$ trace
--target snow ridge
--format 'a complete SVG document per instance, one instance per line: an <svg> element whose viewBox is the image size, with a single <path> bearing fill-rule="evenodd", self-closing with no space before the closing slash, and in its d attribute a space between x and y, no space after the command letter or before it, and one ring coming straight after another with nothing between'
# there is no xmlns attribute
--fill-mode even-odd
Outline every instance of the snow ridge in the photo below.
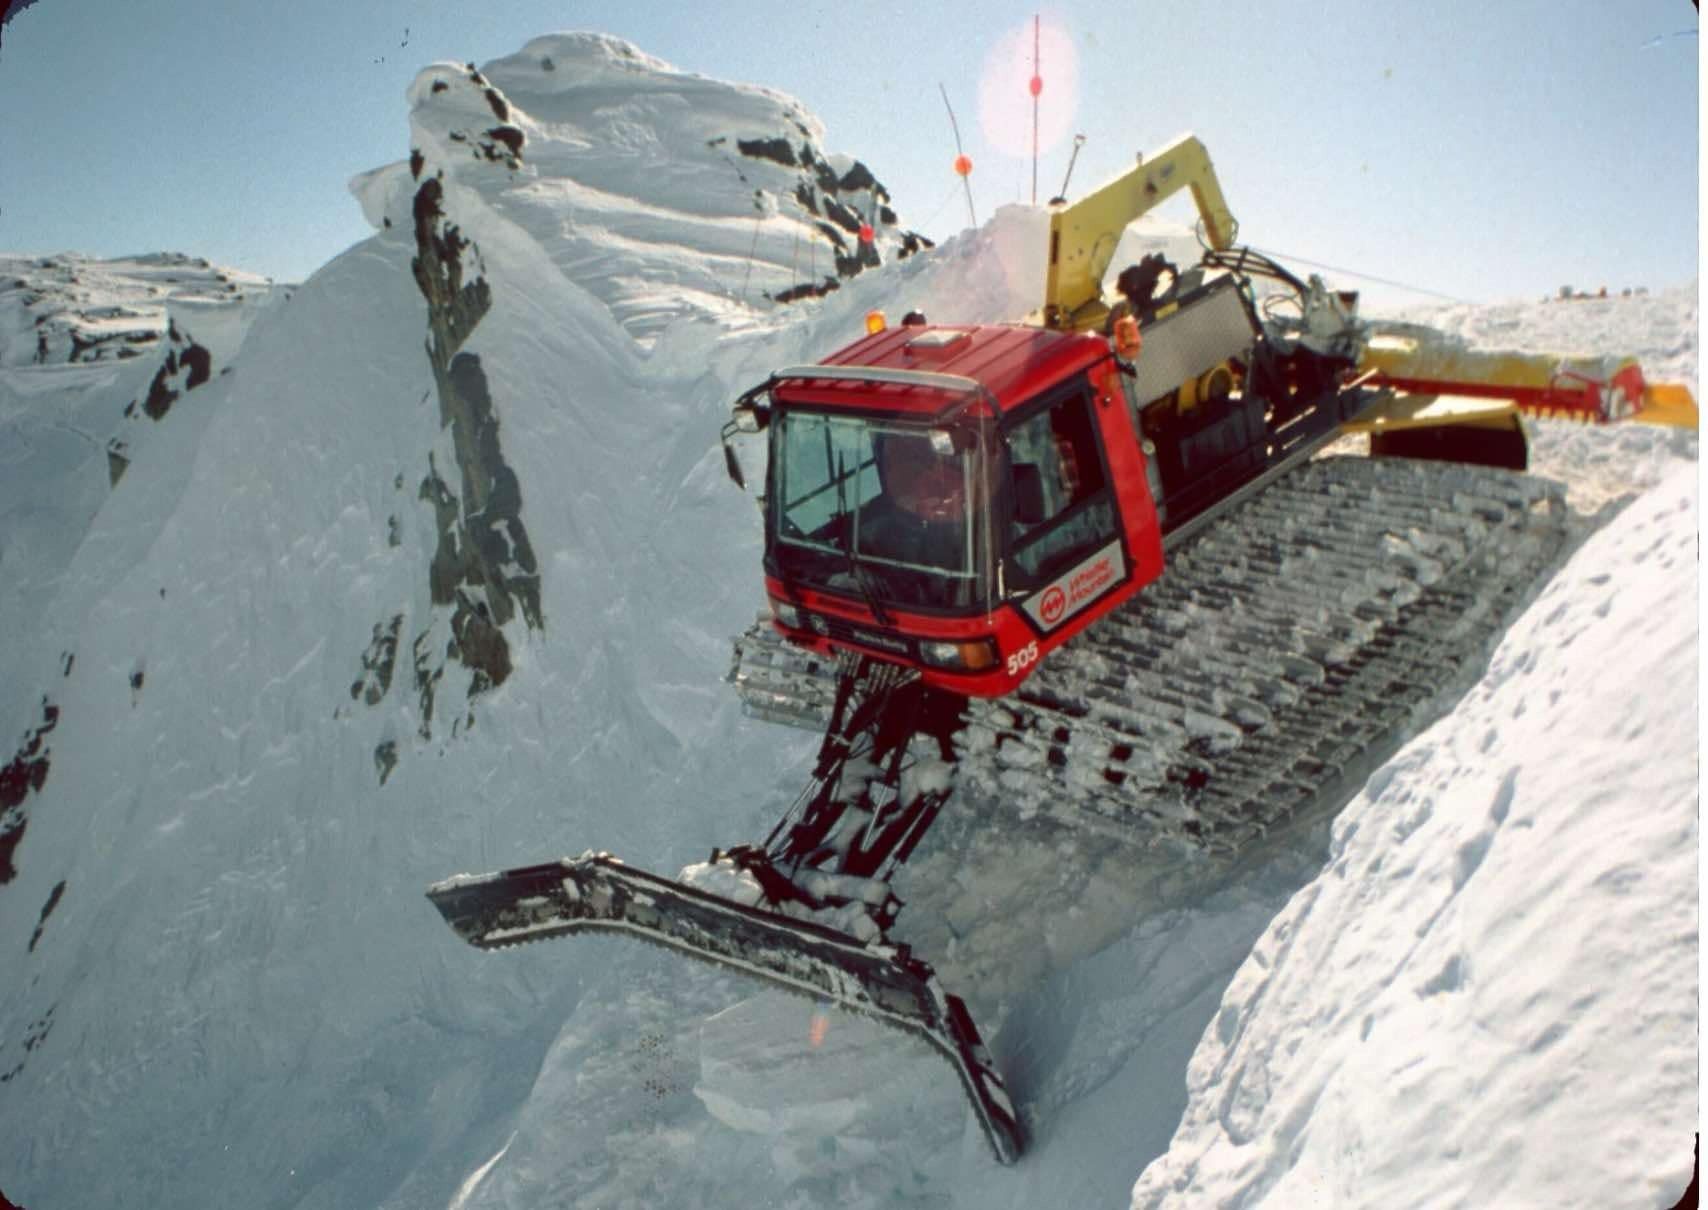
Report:
<svg viewBox="0 0 1708 1210"><path fill-rule="evenodd" d="M734 317L781 302L829 293L867 269L912 256L931 242L901 226L888 191L862 162L823 151L823 127L797 101L773 91L683 73L606 34L559 34L532 40L520 52L485 65L486 96L454 87L461 70L445 63L423 70L410 91L416 146L441 163L459 147L464 158L504 161L517 176L465 174L495 212L541 236L540 250L565 274L605 302L624 329L648 346L675 320L696 316ZM357 178L351 185L375 227L402 221L407 193L399 164ZM493 97L502 97L504 142L527 141L526 163L512 163L492 151Z"/></svg>

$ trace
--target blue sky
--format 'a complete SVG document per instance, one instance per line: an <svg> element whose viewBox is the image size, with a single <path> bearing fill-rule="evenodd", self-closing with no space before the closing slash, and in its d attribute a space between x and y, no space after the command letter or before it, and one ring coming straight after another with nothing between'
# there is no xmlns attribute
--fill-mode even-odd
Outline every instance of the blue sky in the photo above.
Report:
<svg viewBox="0 0 1708 1210"><path fill-rule="evenodd" d="M860 156L890 188L903 221L941 240L967 224L940 83L953 103L969 155L977 214L1032 196L1025 65L1002 59L1001 46L1028 37L1036 13L1045 27L1044 124L1061 135L1039 158L1039 196L1060 188L1073 132L1086 135L1069 193L1088 189L1184 130L1196 131L1210 149L1245 241L1288 257L1366 276L1330 278L1378 294L1384 281L1469 301L1539 297L1563 286L1655 289L1694 280L1699 262L1699 41L1690 0L1359 0L1087 3L734 3L698 11L670 3L401 0L35 0L0 31L0 251L15 253L178 251L296 281L369 233L346 184L354 174L408 156L407 84L433 60L487 62L557 29L612 32L684 70L776 88L799 98L826 123L828 149ZM981 77L1017 98L1002 127L980 123ZM1182 200L1164 213L1190 218Z"/></svg>

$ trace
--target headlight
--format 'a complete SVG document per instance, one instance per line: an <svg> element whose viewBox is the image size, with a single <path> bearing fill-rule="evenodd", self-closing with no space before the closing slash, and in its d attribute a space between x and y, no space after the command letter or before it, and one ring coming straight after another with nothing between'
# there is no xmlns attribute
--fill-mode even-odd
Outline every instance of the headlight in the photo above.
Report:
<svg viewBox="0 0 1708 1210"><path fill-rule="evenodd" d="M804 629L803 621L799 610L791 604L773 600L771 604L773 615L780 624L791 629Z"/></svg>
<svg viewBox="0 0 1708 1210"><path fill-rule="evenodd" d="M919 643L920 656L926 663L949 671L978 672L996 667L998 662L996 645L992 639L982 639L969 641L950 641L924 640Z"/></svg>

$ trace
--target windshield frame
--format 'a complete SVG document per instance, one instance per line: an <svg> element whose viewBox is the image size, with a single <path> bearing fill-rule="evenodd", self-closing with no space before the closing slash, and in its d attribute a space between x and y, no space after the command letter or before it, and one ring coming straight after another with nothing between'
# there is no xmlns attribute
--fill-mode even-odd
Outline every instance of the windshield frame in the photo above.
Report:
<svg viewBox="0 0 1708 1210"><path fill-rule="evenodd" d="M932 417L838 407L774 404L767 497L767 562L774 574L790 583L863 601L878 614L887 606L911 611L960 615L990 611L999 595L997 528L991 519L1004 445L994 418L975 401ZM907 516L887 489L878 465L879 445L873 437L929 441L941 456L955 458L960 470L959 516L920 521L919 540L937 543L931 554L911 557L869 539L876 528ZM797 462L807 439L826 443L816 483L791 500ZM818 499L820 525L803 533L800 508ZM839 450L832 436L839 427L849 440Z"/></svg>

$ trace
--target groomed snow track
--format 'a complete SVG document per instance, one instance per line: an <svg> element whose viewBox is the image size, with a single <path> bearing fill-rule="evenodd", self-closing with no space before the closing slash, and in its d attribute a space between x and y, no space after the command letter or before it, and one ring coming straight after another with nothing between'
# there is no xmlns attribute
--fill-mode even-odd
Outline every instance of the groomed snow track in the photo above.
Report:
<svg viewBox="0 0 1708 1210"><path fill-rule="evenodd" d="M1562 557L1570 530L1561 486L1509 471L1442 463L1339 456L1306 462L1190 537L1167 541L1168 564L1160 581L1049 659L1016 696L968 702L966 725L956 737L960 783L1029 817L1046 816L1147 846L1175 841L1217 854L1234 855L1264 833L1343 792L1428 716L1443 692L1485 659L1506 623ZM834 692L835 666L783 641L764 618L737 640L731 679L754 715L821 730Z"/></svg>

